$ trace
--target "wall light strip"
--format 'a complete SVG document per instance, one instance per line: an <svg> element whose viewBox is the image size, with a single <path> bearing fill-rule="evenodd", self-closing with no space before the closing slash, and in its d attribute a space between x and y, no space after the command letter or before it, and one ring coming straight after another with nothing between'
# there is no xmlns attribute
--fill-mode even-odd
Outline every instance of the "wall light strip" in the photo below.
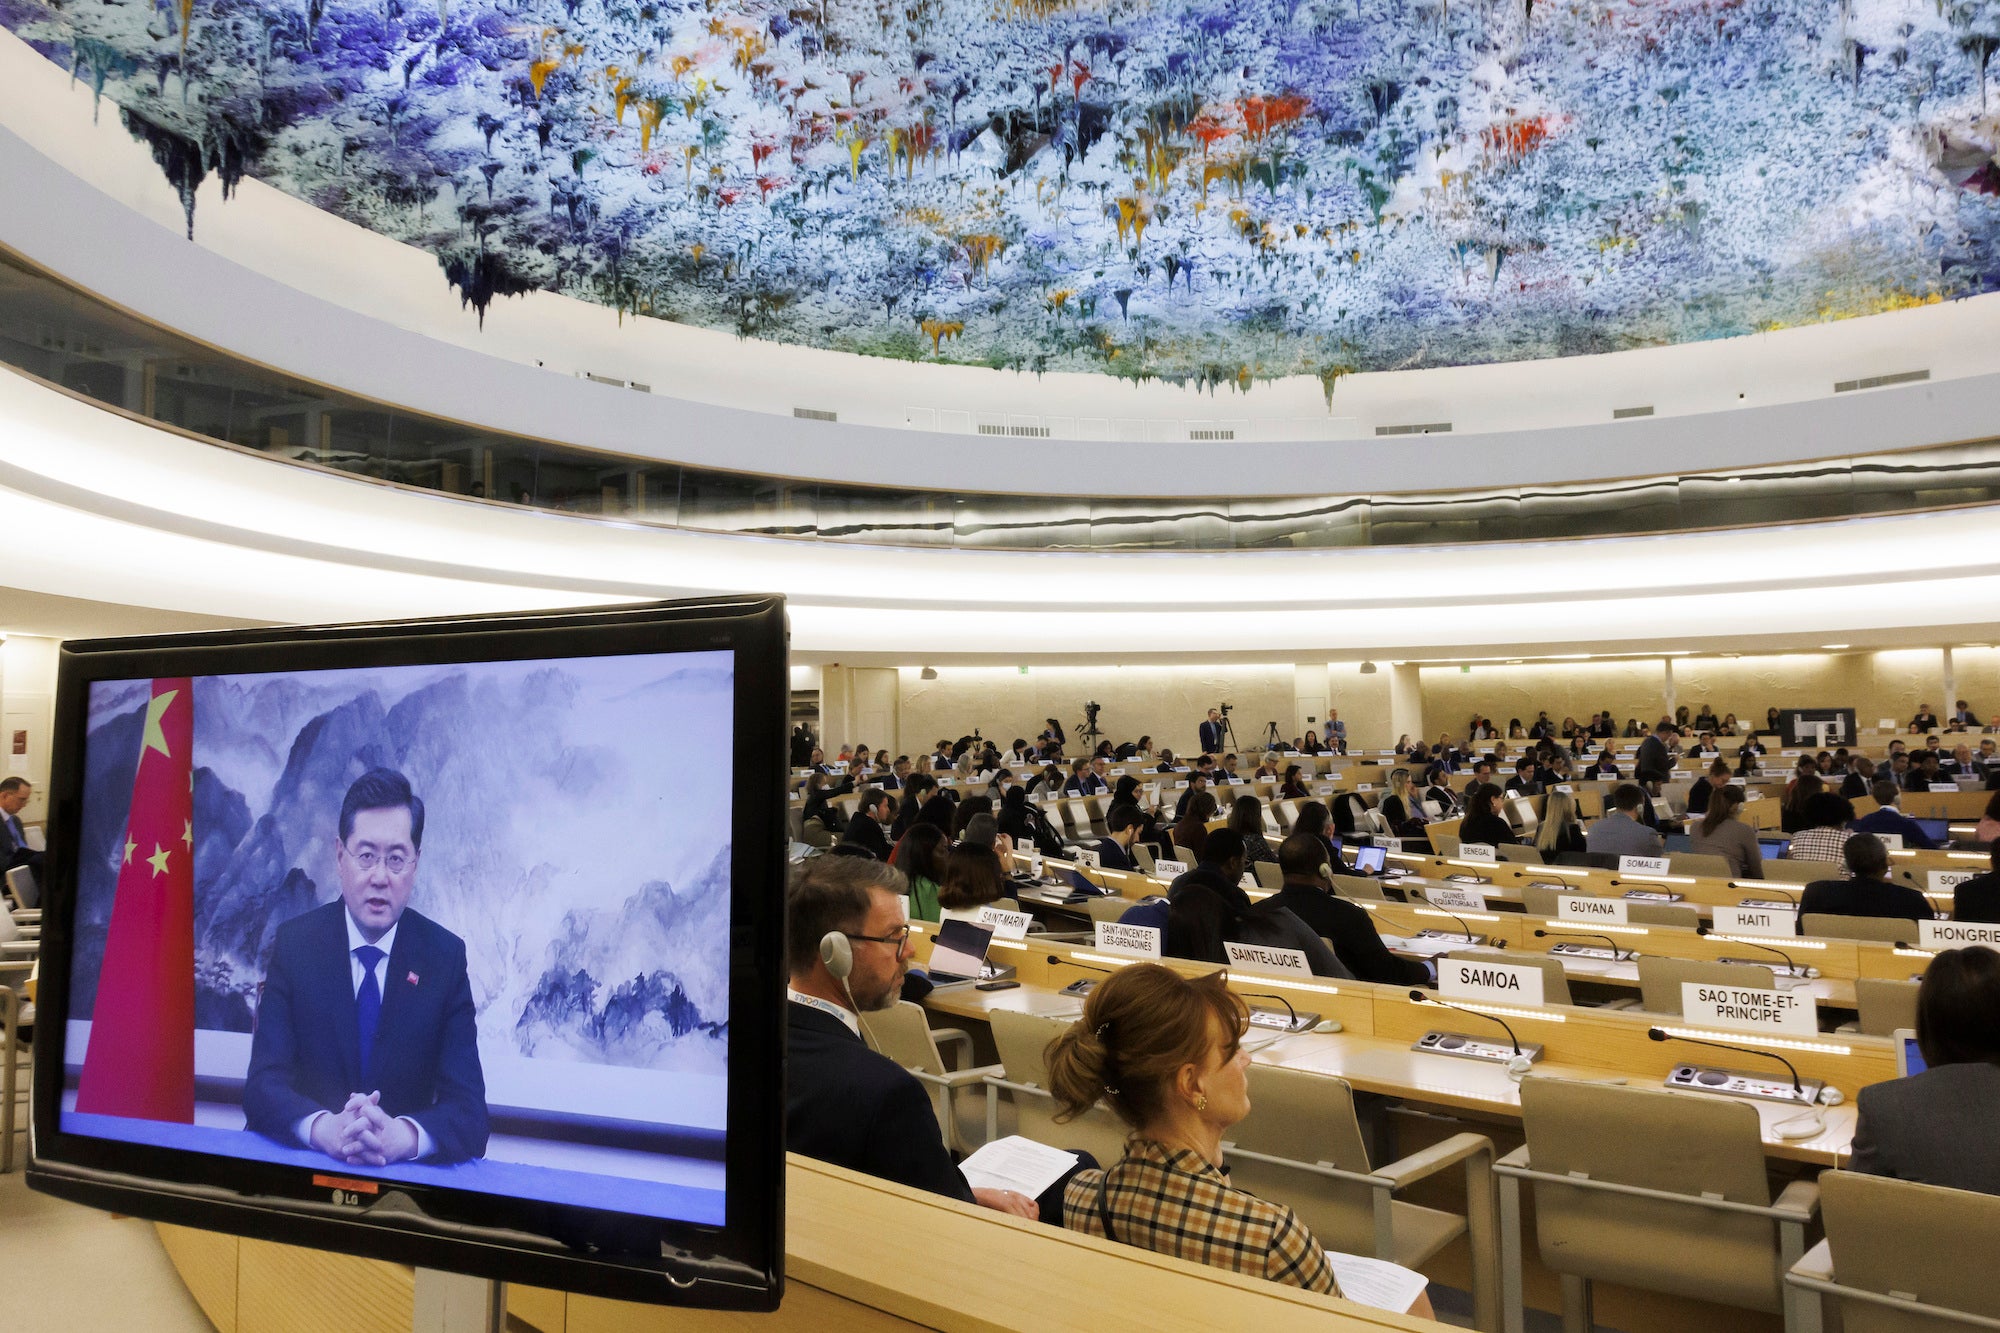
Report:
<svg viewBox="0 0 2000 1333"><path fill-rule="evenodd" d="M1587 878L1591 873L1590 868L1543 865L1534 868L1537 873L1549 873L1569 878Z"/></svg>
<svg viewBox="0 0 2000 1333"><path fill-rule="evenodd" d="M1337 996L1342 993L1336 986L1298 982L1254 972L1229 972L1229 980L1233 983L1246 985L1271 986L1311 993Z"/></svg>
<svg viewBox="0 0 2000 1333"><path fill-rule="evenodd" d="M1464 1009L1483 1014L1505 1016L1559 1024L1567 1022L1567 1015L1540 1009L1521 1008L1489 1004L1475 1001L1453 998L1448 1002L1450 1007Z"/></svg>
<svg viewBox="0 0 2000 1333"><path fill-rule="evenodd" d="M1094 953L1078 951L1071 954L1067 961L1087 962L1115 967L1122 967L1139 962L1156 961L1151 959L1134 957L1107 956Z"/></svg>
<svg viewBox="0 0 2000 1333"><path fill-rule="evenodd" d="M1931 951L1915 948L1897 947L1892 950L1895 957L1920 958L1928 960L1936 957Z"/></svg>
<svg viewBox="0 0 2000 1333"><path fill-rule="evenodd" d="M1589 929L1578 929L1570 932L1585 935L1598 933L1611 934L1637 935L1644 936L1650 933L1649 928L1641 926L1620 925L1594 922L1578 923L1559 918L1541 918L1549 925L1559 928L1559 931L1569 931L1571 927L1587 925Z"/></svg>
<svg viewBox="0 0 2000 1333"><path fill-rule="evenodd" d="M1497 922L1501 919L1499 915L1470 912L1460 913L1453 913L1439 909L1418 907L1412 909L1414 915L1444 919L1471 921Z"/></svg>
<svg viewBox="0 0 2000 1333"><path fill-rule="evenodd" d="M1692 884L1697 882L1696 877L1667 874L1626 874L1621 876L1621 881L1655 883Z"/></svg>
<svg viewBox="0 0 2000 1333"><path fill-rule="evenodd" d="M1491 862L1454 859L1447 859L1446 864L1454 866L1477 869L1496 870L1501 864L1497 861Z"/></svg>
<svg viewBox="0 0 2000 1333"><path fill-rule="evenodd" d="M989 948L995 948L1021 952L1025 952L1028 947L1024 942L1014 941L1005 941L994 939L989 942Z"/></svg>
<svg viewBox="0 0 2000 1333"><path fill-rule="evenodd" d="M1733 1030L1714 1030L1657 1025L1667 1035L1701 1041L1722 1041L1745 1045L1837 1055L1853 1055L1853 1047L1845 1045L1770 1037L1758 1033Z"/></svg>

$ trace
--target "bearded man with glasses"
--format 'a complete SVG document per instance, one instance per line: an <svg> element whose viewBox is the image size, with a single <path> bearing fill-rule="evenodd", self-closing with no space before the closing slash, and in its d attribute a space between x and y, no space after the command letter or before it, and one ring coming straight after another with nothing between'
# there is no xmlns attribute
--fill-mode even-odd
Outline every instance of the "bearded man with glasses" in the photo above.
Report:
<svg viewBox="0 0 2000 1333"><path fill-rule="evenodd" d="M282 924L276 934L259 1002L243 1101L248 1128L286 1146L311 1148L350 1166L365 1167L414 1160L443 1164L484 1156L488 1135L488 1115L464 941L409 906L424 832L424 806L402 773L378 767L357 778L342 801L334 858L342 897Z"/></svg>

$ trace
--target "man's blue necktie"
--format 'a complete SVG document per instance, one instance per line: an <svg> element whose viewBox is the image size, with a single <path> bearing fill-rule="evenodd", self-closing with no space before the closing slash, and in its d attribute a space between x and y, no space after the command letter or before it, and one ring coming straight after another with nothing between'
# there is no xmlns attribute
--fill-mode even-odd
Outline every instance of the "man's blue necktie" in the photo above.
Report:
<svg viewBox="0 0 2000 1333"><path fill-rule="evenodd" d="M352 951L364 969L361 984L356 994L356 1007L361 1070L364 1081L368 1078L371 1067L372 1051L381 1012L382 995L375 971L377 964L387 955L374 945L363 945Z"/></svg>

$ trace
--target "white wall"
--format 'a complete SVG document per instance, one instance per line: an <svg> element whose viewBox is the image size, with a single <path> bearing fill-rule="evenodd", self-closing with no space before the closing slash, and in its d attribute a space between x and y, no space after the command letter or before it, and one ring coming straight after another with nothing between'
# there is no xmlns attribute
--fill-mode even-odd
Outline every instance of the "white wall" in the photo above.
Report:
<svg viewBox="0 0 2000 1333"><path fill-rule="evenodd" d="M0 648L0 696L5 698L0 710L0 776L25 776L33 785L33 796L19 817L28 824L45 820L50 747L59 640L34 635L8 634ZM17 737L26 741L26 754L14 753Z"/></svg>

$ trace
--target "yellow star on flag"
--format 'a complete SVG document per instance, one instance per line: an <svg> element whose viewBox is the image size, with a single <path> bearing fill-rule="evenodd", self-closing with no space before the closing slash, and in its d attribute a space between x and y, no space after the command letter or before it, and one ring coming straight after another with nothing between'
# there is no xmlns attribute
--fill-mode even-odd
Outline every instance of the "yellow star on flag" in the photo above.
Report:
<svg viewBox="0 0 2000 1333"><path fill-rule="evenodd" d="M191 819L185 822L185 828L183 837L183 841L190 847L192 846L192 828Z"/></svg>
<svg viewBox="0 0 2000 1333"><path fill-rule="evenodd" d="M124 851L123 863L129 864L132 858L132 854L136 849L137 844L128 838Z"/></svg>
<svg viewBox="0 0 2000 1333"><path fill-rule="evenodd" d="M156 875L167 872L169 854L167 850L157 844L154 855L146 859L153 869Z"/></svg>
<svg viewBox="0 0 2000 1333"><path fill-rule="evenodd" d="M161 724L161 719L179 693L175 689L153 697L149 702L143 735L142 758L145 749L156 749L164 756L171 757Z"/></svg>

